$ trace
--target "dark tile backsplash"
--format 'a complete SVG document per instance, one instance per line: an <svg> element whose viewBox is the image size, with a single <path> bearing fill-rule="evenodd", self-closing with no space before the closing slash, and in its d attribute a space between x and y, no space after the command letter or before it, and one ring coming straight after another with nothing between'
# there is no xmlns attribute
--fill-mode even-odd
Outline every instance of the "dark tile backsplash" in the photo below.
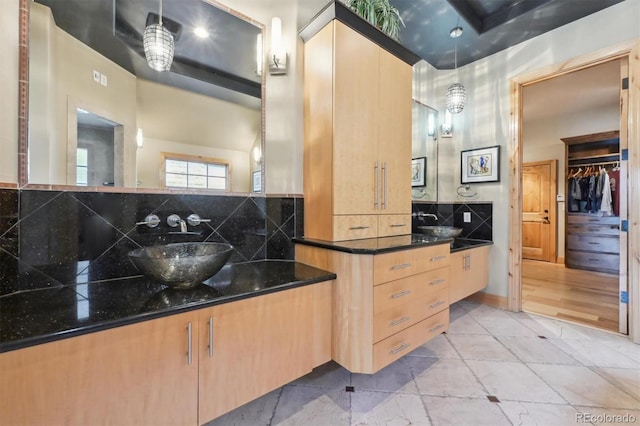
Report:
<svg viewBox="0 0 640 426"><path fill-rule="evenodd" d="M492 203L445 203L423 202L412 202L412 210L414 213L419 211L438 215L438 220L429 217L420 219L415 216L412 221L412 229L416 232L417 226L424 225L438 225L453 226L464 229L459 238L466 238L488 240L493 240L492 227L492 211L493 207ZM471 222L465 224L463 214L465 212L471 212Z"/></svg>
<svg viewBox="0 0 640 426"><path fill-rule="evenodd" d="M20 291L76 284L80 282L106 280L139 275L126 256L129 251L138 247L169 242L200 241L227 242L235 247L230 263L267 259L294 259L294 252L291 238L302 235L302 198L155 194L73 192L0 189L0 296ZM166 225L166 217L174 212L184 219L193 212L210 221L188 229L190 235L176 234L177 229ZM152 213L160 217L161 223L156 229L136 224Z"/></svg>

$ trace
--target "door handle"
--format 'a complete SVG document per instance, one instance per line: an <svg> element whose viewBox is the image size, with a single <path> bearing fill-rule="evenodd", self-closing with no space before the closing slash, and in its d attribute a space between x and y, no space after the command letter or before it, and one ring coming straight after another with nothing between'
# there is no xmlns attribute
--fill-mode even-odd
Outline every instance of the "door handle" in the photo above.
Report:
<svg viewBox="0 0 640 426"><path fill-rule="evenodd" d="M209 353L209 357L212 358L213 356L213 317L209 317L208 323L209 331L209 348L208 346Z"/></svg>

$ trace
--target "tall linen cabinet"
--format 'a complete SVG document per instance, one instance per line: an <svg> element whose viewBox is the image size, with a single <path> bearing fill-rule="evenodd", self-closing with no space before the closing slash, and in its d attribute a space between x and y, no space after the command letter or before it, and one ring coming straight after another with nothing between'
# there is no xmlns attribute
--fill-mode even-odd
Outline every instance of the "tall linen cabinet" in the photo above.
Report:
<svg viewBox="0 0 640 426"><path fill-rule="evenodd" d="M335 18L306 41L304 57L304 114L305 130L304 153L305 237L331 241L337 241L407 234L411 234L411 110L412 66Z"/></svg>

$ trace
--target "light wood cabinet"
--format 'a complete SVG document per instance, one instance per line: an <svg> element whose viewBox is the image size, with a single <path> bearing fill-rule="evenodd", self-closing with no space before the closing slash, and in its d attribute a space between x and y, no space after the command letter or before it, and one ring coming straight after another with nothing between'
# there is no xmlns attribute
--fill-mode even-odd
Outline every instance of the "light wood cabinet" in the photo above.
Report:
<svg viewBox="0 0 640 426"><path fill-rule="evenodd" d="M11 425L59 424L70 425L109 424L197 425L205 423L301 376L330 359L331 281L277 292L194 311L80 336L0 354L0 423Z"/></svg>
<svg viewBox="0 0 640 426"><path fill-rule="evenodd" d="M403 250L380 254L355 254L319 247L296 244L296 261L336 272L337 278L333 283L332 332L332 358L351 372L360 373L374 373L448 328L449 287L449 246L445 244Z"/></svg>
<svg viewBox="0 0 640 426"><path fill-rule="evenodd" d="M489 252L490 246L479 247L468 249L457 252L451 254L450 267L450 274L449 297L450 303L456 302L466 297L483 289L488 285L489 273Z"/></svg>
<svg viewBox="0 0 640 426"><path fill-rule="evenodd" d="M73 425L118 424L197 425L198 379L197 349L198 345L197 316L193 313L186 313L8 352L0 354L0 423L10 425ZM188 362L189 324L191 324L191 344L192 364Z"/></svg>
<svg viewBox="0 0 640 426"><path fill-rule="evenodd" d="M411 234L411 195L410 188L411 136L411 96L412 70L411 66L339 21L333 20L305 43L304 76L305 80L304 99L305 140L304 149L305 237L333 241Z"/></svg>

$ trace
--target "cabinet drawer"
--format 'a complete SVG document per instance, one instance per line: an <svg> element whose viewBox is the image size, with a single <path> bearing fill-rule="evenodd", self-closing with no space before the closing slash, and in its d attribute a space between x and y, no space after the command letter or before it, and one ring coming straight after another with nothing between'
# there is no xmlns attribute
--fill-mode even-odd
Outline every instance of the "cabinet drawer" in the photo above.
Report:
<svg viewBox="0 0 640 426"><path fill-rule="evenodd" d="M378 218L374 215L342 215L344 216L335 215L333 218L333 229L334 241L341 241L354 239L377 238L377 232Z"/></svg>
<svg viewBox="0 0 640 426"><path fill-rule="evenodd" d="M583 215L567 214L567 224L577 224L600 225L606 225L619 224L620 217L615 216L601 216Z"/></svg>
<svg viewBox="0 0 640 426"><path fill-rule="evenodd" d="M596 253L570 250L567 250L565 258L565 263L569 268L584 269L598 271L603 271L615 273L619 270L619 254Z"/></svg>
<svg viewBox="0 0 640 426"><path fill-rule="evenodd" d="M434 246L398 251L374 256L374 285L380 284L442 267L449 265L449 244L440 244Z"/></svg>
<svg viewBox="0 0 640 426"><path fill-rule="evenodd" d="M611 224L607 225L603 224L574 224L567 226L567 234L577 234L600 235L611 235L615 236L619 235L619 224Z"/></svg>
<svg viewBox="0 0 640 426"><path fill-rule="evenodd" d="M570 234L567 238L567 249L594 252L601 252L617 254L619 253L619 238L614 236L596 236L588 235Z"/></svg>
<svg viewBox="0 0 640 426"><path fill-rule="evenodd" d="M449 310L448 308L399 332L373 345L373 372L377 371L425 343L432 338L440 334L448 329L449 321Z"/></svg>
<svg viewBox="0 0 640 426"><path fill-rule="evenodd" d="M380 215L378 218L378 235L381 237L390 236L411 234L411 214L406 214L404 215Z"/></svg>
<svg viewBox="0 0 640 426"><path fill-rule="evenodd" d="M443 289L447 289L449 284L449 268L445 267L386 283L374 287L374 315L395 307L403 305L412 300L437 293Z"/></svg>

